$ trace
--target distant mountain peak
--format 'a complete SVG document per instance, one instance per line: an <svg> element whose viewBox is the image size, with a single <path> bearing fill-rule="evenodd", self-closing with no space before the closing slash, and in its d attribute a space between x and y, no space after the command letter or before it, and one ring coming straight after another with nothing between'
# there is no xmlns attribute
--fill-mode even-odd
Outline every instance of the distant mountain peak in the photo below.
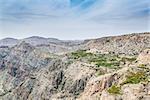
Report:
<svg viewBox="0 0 150 100"><path fill-rule="evenodd" d="M0 41L0 46L9 46L10 47L16 45L19 41L19 40L12 38L5 38L1 40Z"/></svg>
<svg viewBox="0 0 150 100"><path fill-rule="evenodd" d="M25 39L49 39L56 40L60 40L56 38L51 38L47 37L49 38L38 36L30 36L32 37L24 38Z"/></svg>
<svg viewBox="0 0 150 100"><path fill-rule="evenodd" d="M46 39L46 38L38 36L33 36L29 37L24 39Z"/></svg>

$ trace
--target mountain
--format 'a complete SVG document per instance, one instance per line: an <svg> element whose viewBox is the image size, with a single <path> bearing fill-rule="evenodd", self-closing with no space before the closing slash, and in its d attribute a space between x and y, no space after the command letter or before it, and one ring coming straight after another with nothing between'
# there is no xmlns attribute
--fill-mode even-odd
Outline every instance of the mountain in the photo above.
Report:
<svg viewBox="0 0 150 100"><path fill-rule="evenodd" d="M0 41L0 46L11 46L9 47L16 45L19 41L19 40L12 38L6 38L1 40Z"/></svg>
<svg viewBox="0 0 150 100"><path fill-rule="evenodd" d="M106 37L95 39L91 39L83 41L79 41L71 43L75 41L65 41L61 42L61 40L38 37L37 36L23 39L21 40L15 40L18 42L14 45L8 45L9 40L16 41L13 39L3 39L8 41L1 45L0 50L0 100L150 100L150 43L149 41L150 37L150 33L146 33L128 34L127 35Z"/></svg>
<svg viewBox="0 0 150 100"><path fill-rule="evenodd" d="M10 48L23 42L28 43L33 46L36 46L37 48L45 50L50 52L51 53L61 53L74 50L78 49L78 46L84 41L73 40L75 41L71 40L61 40L54 38L47 38L36 36L32 36L32 37L21 39L6 38L1 40L0 41L0 47L8 47L6 46L10 47Z"/></svg>
<svg viewBox="0 0 150 100"><path fill-rule="evenodd" d="M47 44L52 43L61 43L62 41L55 38L46 38L35 36L31 36L33 37L26 38L21 40L24 41L33 45Z"/></svg>
<svg viewBox="0 0 150 100"><path fill-rule="evenodd" d="M54 38L47 38L36 36L31 36L33 37L29 37L27 38L21 39L7 38L0 40L0 46L7 46L11 47L23 41L26 41L24 42L29 43L35 46L40 45L46 45L53 44L57 45L72 46L77 45L81 43L83 41L74 40L76 41L70 40L66 41L68 40L61 40Z"/></svg>

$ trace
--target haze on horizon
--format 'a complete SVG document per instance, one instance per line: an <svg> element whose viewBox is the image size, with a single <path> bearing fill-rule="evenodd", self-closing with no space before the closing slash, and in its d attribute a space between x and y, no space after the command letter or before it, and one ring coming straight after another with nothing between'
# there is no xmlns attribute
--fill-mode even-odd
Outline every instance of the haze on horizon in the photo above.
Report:
<svg viewBox="0 0 150 100"><path fill-rule="evenodd" d="M83 39L101 37L111 35L118 35L128 33L142 32L146 32L150 31L150 4L149 0L1 0L0 3L0 39L8 37L17 38L24 38L32 36L52 37L62 39L72 40L77 39Z"/></svg>

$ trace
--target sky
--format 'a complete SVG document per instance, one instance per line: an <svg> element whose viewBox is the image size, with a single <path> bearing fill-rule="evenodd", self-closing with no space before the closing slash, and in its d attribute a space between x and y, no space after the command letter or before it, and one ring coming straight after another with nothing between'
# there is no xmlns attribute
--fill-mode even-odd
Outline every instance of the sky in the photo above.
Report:
<svg viewBox="0 0 150 100"><path fill-rule="evenodd" d="M84 39L94 38L108 36L124 34L128 33L145 32L150 31L150 0L0 0L0 39L8 37L17 38L23 38L33 36L51 37L65 40Z"/></svg>

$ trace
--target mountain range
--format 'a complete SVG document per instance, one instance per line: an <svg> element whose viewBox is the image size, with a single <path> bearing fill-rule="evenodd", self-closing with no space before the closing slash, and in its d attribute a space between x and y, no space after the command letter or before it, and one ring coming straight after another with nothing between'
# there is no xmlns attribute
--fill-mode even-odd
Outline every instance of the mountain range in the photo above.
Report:
<svg viewBox="0 0 150 100"><path fill-rule="evenodd" d="M53 38L46 38L35 36L23 39L19 39L7 38L0 40L0 99L3 100L150 100L150 32L143 33L136 33L117 36L104 37L95 39L90 39L78 41L78 40L72 41L74 40L61 40Z"/></svg>

